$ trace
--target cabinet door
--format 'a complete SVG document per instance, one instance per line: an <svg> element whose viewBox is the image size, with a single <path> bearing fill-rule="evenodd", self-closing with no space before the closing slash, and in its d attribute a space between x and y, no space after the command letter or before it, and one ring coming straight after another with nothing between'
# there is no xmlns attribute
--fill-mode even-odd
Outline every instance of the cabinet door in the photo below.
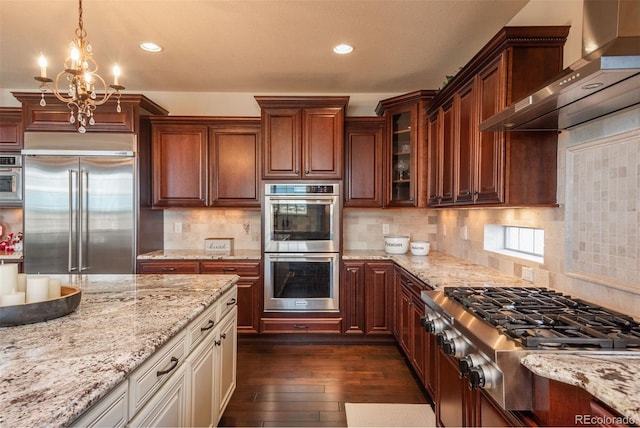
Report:
<svg viewBox="0 0 640 428"><path fill-rule="evenodd" d="M345 207L370 207L377 208L383 206L383 137L384 123L383 119L359 118L345 120Z"/></svg>
<svg viewBox="0 0 640 428"><path fill-rule="evenodd" d="M503 132L480 132L478 138L476 163L477 167L476 188L477 194L474 203L504 203L505 143L505 137ZM505 53L484 69L478 76L478 121L482 122L506 107L505 68Z"/></svg>
<svg viewBox="0 0 640 428"><path fill-rule="evenodd" d="M454 107L455 111L455 128L457 132L455 140L456 179L456 188L454 194L456 204L467 204L473 201L475 162L474 153L476 134L477 136L477 120L475 114L475 97L474 84L473 81L458 92L455 97Z"/></svg>
<svg viewBox="0 0 640 428"><path fill-rule="evenodd" d="M421 300L414 296L413 297L410 308L409 307L410 313L411 355L411 362L416 372L420 379L424 379L426 362L425 357L425 333L421 323L421 318L424 314L424 305Z"/></svg>
<svg viewBox="0 0 640 428"><path fill-rule="evenodd" d="M244 333L256 333L259 331L263 300L263 285L260 262L248 262L208 261L204 261L200 263L202 273L227 274L235 274L240 276L237 286L237 302L238 312L237 319L238 331Z"/></svg>
<svg viewBox="0 0 640 428"><path fill-rule="evenodd" d="M262 108L262 127L264 146L263 162L263 178L267 179L278 178L301 178L301 135L302 109L282 109Z"/></svg>
<svg viewBox="0 0 640 428"><path fill-rule="evenodd" d="M190 417L189 426L200 427L210 427L216 425L216 410L214 407L214 368L214 341L210 339L201 344L187 359L188 375L190 387L189 411ZM212 331L209 336L214 339L217 335L217 331Z"/></svg>
<svg viewBox="0 0 640 428"><path fill-rule="evenodd" d="M411 304L412 298L409 292L401 284L397 291L398 293L398 308L397 319L398 327L397 325L398 340L399 344L407 356L410 356L411 350L410 346L411 344L411 333L410 329L411 319Z"/></svg>
<svg viewBox="0 0 640 428"><path fill-rule="evenodd" d="M215 397L216 413L215 425L216 427L236 387L237 351L237 332L236 328L237 310L235 306L228 315L224 318L220 327L219 339L215 342L216 348L216 363L214 376L216 380L215 385L216 390Z"/></svg>
<svg viewBox="0 0 640 428"><path fill-rule="evenodd" d="M23 147L22 115L21 108L14 108L0 107L0 151L20 151Z"/></svg>
<svg viewBox="0 0 640 428"><path fill-rule="evenodd" d="M155 125L152 130L153 205L157 207L207 207L207 127L195 125Z"/></svg>
<svg viewBox="0 0 640 428"><path fill-rule="evenodd" d="M304 108L303 113L303 120L304 136L303 141L304 169L303 174L304 178L325 179L338 179L342 178L344 114L344 108L321 107L319 108Z"/></svg>
<svg viewBox="0 0 640 428"><path fill-rule="evenodd" d="M133 427L177 427L188 426L187 382L185 365L183 363L176 371L167 382L156 392L151 401L144 406L133 418L130 422L128 426Z"/></svg>
<svg viewBox="0 0 640 428"><path fill-rule="evenodd" d="M394 267L393 263L381 262L367 262L365 269L365 296L366 334L389 334L392 330L392 313L391 296Z"/></svg>
<svg viewBox="0 0 640 428"><path fill-rule="evenodd" d="M429 119L428 126L428 200L427 202L429 206L436 206L440 204L441 186L441 163L442 143L440 131L440 115L436 113Z"/></svg>
<svg viewBox="0 0 640 428"><path fill-rule="evenodd" d="M437 351L437 360L438 382L436 398L436 418L438 426L450 427L460 427L464 426L465 419L464 394L465 387L463 378L461 378L458 365L455 359L445 355L439 348Z"/></svg>
<svg viewBox="0 0 640 428"><path fill-rule="evenodd" d="M415 104L400 110L391 110L388 114L389 120L387 125L390 131L390 139L387 151L388 167L387 175L390 185L387 191L386 204L390 206L417 206L416 182L418 173L417 166L418 105Z"/></svg>
<svg viewBox="0 0 640 428"><path fill-rule="evenodd" d="M209 172L210 194L209 198L211 206L260 207L259 178L258 166L260 134L259 127L226 127L224 128L211 128L209 135Z"/></svg>
<svg viewBox="0 0 640 428"><path fill-rule="evenodd" d="M342 285L342 293L341 298L343 303L344 321L345 333L349 334L356 333L363 334L366 328L365 319L365 262L347 261L349 262L343 262L341 275Z"/></svg>
<svg viewBox="0 0 640 428"><path fill-rule="evenodd" d="M441 192L439 205L451 205L453 202L454 180L455 138L455 123L454 119L453 99L449 103L444 105L441 112L442 117L441 121L442 125L441 134L442 145L440 158L441 184Z"/></svg>

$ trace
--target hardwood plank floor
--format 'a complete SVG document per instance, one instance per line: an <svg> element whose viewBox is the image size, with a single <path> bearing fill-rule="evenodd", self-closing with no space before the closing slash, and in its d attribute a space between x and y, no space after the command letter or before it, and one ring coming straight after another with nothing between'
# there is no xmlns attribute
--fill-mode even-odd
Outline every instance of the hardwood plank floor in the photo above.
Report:
<svg viewBox="0 0 640 428"><path fill-rule="evenodd" d="M428 398L409 369L402 354L396 346L390 344L376 345L280 344L248 343L238 344L237 387L220 422L220 427L243 426L268 427L312 427L323 426L346 427L345 402L416 403L429 403Z"/></svg>

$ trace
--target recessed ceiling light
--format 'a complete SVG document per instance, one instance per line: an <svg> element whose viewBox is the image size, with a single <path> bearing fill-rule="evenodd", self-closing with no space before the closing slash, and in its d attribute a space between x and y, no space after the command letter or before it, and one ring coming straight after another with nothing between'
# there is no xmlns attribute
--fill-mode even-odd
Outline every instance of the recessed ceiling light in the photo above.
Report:
<svg viewBox="0 0 640 428"><path fill-rule="evenodd" d="M154 52L154 53L162 51L163 49L162 47L152 42L143 42L138 46L142 49L149 52Z"/></svg>
<svg viewBox="0 0 640 428"><path fill-rule="evenodd" d="M353 52L354 48L350 45L346 44L339 44L333 48L333 51L338 54L348 54L352 52Z"/></svg>

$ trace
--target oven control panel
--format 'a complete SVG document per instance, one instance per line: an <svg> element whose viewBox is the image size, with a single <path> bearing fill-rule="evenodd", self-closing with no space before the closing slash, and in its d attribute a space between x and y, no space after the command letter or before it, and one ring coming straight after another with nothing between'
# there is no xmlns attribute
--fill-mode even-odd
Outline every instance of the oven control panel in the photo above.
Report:
<svg viewBox="0 0 640 428"><path fill-rule="evenodd" d="M265 195L293 195L295 196L300 195L302 196L307 195L339 195L339 183L316 183L312 184L292 183L270 183L265 185Z"/></svg>

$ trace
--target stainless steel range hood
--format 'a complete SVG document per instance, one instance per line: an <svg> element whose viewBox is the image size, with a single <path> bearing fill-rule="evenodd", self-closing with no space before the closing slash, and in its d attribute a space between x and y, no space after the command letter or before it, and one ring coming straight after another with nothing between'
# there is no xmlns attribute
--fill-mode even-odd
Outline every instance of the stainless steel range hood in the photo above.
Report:
<svg viewBox="0 0 640 428"><path fill-rule="evenodd" d="M563 130L629 107L640 104L640 0L583 0L583 17L582 58L563 71L558 79L479 124L481 131L515 130L520 131Z"/></svg>

